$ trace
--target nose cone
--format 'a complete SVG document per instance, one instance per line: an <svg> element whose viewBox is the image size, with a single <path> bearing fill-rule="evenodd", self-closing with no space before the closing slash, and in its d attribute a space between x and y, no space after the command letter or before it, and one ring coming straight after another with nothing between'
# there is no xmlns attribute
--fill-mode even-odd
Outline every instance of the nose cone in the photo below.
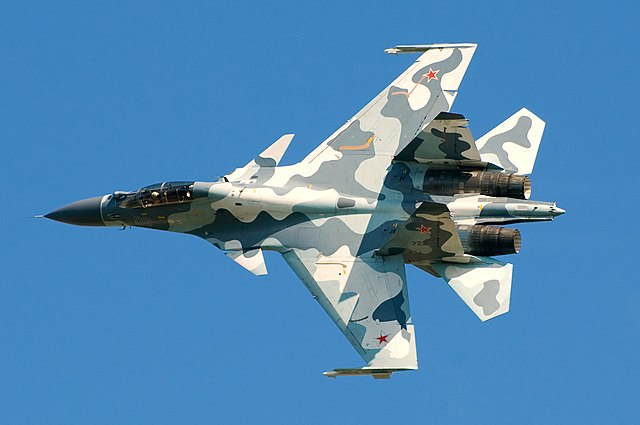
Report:
<svg viewBox="0 0 640 425"><path fill-rule="evenodd" d="M104 226L101 213L101 205L103 197L99 196L74 202L45 215L44 217L57 221L69 224L87 226Z"/></svg>

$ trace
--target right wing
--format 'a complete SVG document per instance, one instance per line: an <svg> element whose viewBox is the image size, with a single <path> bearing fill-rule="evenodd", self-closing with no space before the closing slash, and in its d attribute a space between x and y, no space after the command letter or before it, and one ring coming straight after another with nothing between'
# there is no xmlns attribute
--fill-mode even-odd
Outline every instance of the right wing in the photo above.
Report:
<svg viewBox="0 0 640 425"><path fill-rule="evenodd" d="M283 254L285 260L307 287L311 293L362 357L368 364L364 368L350 369L338 369L324 374L331 377L339 375L368 374L377 377L387 377L394 371L400 370L417 369L417 360L414 328L411 321L403 258L399 255L383 257L369 256L353 257L346 246L327 257L315 249L293 249Z"/></svg>

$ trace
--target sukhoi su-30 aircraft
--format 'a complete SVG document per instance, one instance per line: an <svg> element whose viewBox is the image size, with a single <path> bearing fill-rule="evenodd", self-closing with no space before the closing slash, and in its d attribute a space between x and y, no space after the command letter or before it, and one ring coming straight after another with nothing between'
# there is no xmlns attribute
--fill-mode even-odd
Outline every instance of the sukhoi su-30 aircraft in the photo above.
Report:
<svg viewBox="0 0 640 425"><path fill-rule="evenodd" d="M366 106L301 161L285 167L278 164L294 135L284 135L249 163L214 182L180 181L151 185L130 193L121 191L75 202L45 215L50 219L75 225L98 226L135 226L195 235L218 247L231 259L255 275L267 274L263 250L278 251L365 361L365 367L331 370L324 375L370 375L376 378L387 378L396 371L417 369L416 338L410 312L404 265L409 264L446 281L482 322L509 311L513 265L492 257L519 252L521 243L519 230L502 226L514 223L548 221L565 212L552 202L530 201L531 185L528 175L532 172L545 124L528 109L521 109L478 140L474 140L463 115L450 112L460 84L475 50L476 44L405 45L385 50L390 54L421 52L416 61Z"/></svg>

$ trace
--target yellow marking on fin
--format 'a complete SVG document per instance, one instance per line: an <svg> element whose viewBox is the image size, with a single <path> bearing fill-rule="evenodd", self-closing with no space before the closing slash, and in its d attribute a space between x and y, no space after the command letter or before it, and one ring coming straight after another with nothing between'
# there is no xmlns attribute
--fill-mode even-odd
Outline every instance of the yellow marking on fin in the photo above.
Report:
<svg viewBox="0 0 640 425"><path fill-rule="evenodd" d="M361 150L366 149L370 146L373 141L375 137L374 133L365 143L361 145L351 146L342 146L338 148L340 151L349 150Z"/></svg>
<svg viewBox="0 0 640 425"><path fill-rule="evenodd" d="M392 95L400 94L406 96L404 97L409 98L413 91L418 87L427 76L427 74L423 74L420 79L414 86L410 91L406 92L401 91L391 92L389 93Z"/></svg>

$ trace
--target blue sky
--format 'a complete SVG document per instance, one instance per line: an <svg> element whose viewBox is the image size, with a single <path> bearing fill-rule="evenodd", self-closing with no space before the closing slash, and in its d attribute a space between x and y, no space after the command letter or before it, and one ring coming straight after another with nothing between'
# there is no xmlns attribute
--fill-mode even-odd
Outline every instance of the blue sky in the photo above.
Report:
<svg viewBox="0 0 640 425"><path fill-rule="evenodd" d="M0 291L0 424L342 423L631 423L639 421L640 341L640 276L636 267L638 192L637 185L638 41L636 21L640 11L634 2L454 2L321 2L105 2L4 2L0 7L0 172L4 183ZM47 212L75 200L167 180L210 180L242 165L285 132L297 133L284 162L298 161L366 103L411 63L413 57L384 55L383 49L397 44L476 41L479 45L452 111L465 113L477 138L524 105L548 122L533 176L533 199L556 201L568 213L552 223L522 226L523 252L508 258L515 266L511 313L482 324L445 283L410 267L408 275L421 370L397 374L389 382L362 378L329 380L321 371L362 364L358 356L278 255L267 255L269 276L256 279L205 242L188 236L133 229L79 228L27 217Z"/></svg>

